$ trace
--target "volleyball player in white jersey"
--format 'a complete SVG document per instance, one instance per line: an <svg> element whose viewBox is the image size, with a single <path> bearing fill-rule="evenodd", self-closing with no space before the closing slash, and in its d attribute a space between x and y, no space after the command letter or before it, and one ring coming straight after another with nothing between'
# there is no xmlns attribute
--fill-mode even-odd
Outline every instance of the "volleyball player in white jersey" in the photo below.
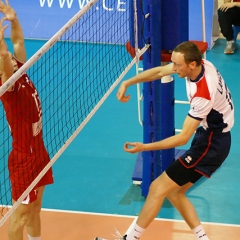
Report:
<svg viewBox="0 0 240 240"><path fill-rule="evenodd" d="M183 124L182 131L178 134L157 142L150 143L128 142L124 145L124 151L131 153L135 153L145 151L150 151L173 148L186 144L194 134L195 134L190 148L164 172L151 183L146 201L142 209L135 225L129 233L119 239L134 240L139 239L144 231L157 215L161 208L164 199L167 198L180 213L195 235L197 240L209 240L201 224L194 207L188 199L185 194L202 176L209 177L218 169L227 157L230 150L231 142L231 138L230 131L234 123L234 107L230 93L222 77L213 64L206 60L203 60L201 52L195 44L191 42L183 42L176 47L172 54L172 63L167 65L153 68L145 71L122 83L118 91L117 96L118 100L122 102L126 102L130 100L130 95L126 95L127 88L132 85L143 82L150 82L171 74L177 74L181 78L185 78L186 81L187 93L190 103L190 109ZM161 235L155 237L162 240ZM98 236L95 240L102 240Z"/></svg>

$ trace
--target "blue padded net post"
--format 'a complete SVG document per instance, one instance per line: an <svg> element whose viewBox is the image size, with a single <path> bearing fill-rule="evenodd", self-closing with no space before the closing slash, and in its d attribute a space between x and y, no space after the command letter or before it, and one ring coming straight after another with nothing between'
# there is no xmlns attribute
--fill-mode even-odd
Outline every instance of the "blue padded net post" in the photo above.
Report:
<svg viewBox="0 0 240 240"><path fill-rule="evenodd" d="M144 126L143 141L145 143L154 142L161 139L161 128L159 124L161 119L161 80L147 83L143 83L143 95L144 99L143 110L143 128ZM148 18L145 19L144 30L144 37L146 42L151 44L151 45L148 51L144 54L143 59L143 66L144 70L152 68L161 64L160 56L161 50L161 1L157 0L151 1L145 1L143 5L144 12L150 14ZM142 195L147 196L149 187L153 179L155 179L157 175L159 175L156 168L156 164L161 161L161 151L150 151L148 152L143 152L142 155L143 159L142 182L141 186L142 188Z"/></svg>
<svg viewBox="0 0 240 240"><path fill-rule="evenodd" d="M161 134L161 139L164 139L171 136L175 135L175 131L174 112L174 83L173 78L172 76L171 81L167 82L162 81L161 92L161 99L162 103L161 107L162 113L162 117L160 121L161 129L162 129ZM156 173L156 177L163 172L174 162L175 158L175 150L176 149L172 148L171 149L163 150L161 152L161 157L160 162L156 162Z"/></svg>
<svg viewBox="0 0 240 240"><path fill-rule="evenodd" d="M150 47L143 57L143 68L145 70L162 65L161 56L162 50L173 50L179 43L189 40L188 33L189 33L188 26L188 0L170 0L166 1L156 0L137 0L137 7L143 7L143 14L138 16L138 29L142 29L143 25L143 36L138 31L138 43L141 47L141 38L144 39L144 43L150 44ZM143 96L144 100L143 105L143 143L155 142L175 134L174 119L174 81L162 81L160 80L143 84ZM168 149L168 150L144 152L139 153L137 161L141 164L140 168L137 168L137 174L134 174L134 178L139 181L139 173L141 173L142 186L142 195L147 196L150 184L156 178L175 160L175 149ZM133 18L131 18L131 45L133 46L134 29L133 28Z"/></svg>

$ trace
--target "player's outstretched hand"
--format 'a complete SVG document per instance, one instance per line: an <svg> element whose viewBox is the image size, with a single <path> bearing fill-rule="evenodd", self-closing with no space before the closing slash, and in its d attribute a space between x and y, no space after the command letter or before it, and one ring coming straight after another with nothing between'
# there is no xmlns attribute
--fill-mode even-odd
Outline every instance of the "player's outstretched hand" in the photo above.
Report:
<svg viewBox="0 0 240 240"><path fill-rule="evenodd" d="M142 152L143 150L143 148L144 144L139 142L128 142L124 144L124 149L126 152L133 153L133 154L138 152Z"/></svg>
<svg viewBox="0 0 240 240"><path fill-rule="evenodd" d="M1 0L0 3L0 12L2 12L5 16L4 20L14 21L16 17L17 16L15 11L9 4L8 0L6 0L6 3L5 3Z"/></svg>
<svg viewBox="0 0 240 240"><path fill-rule="evenodd" d="M130 95L125 96L127 95L125 95L127 90L127 88L125 84L125 82L123 82L120 86L117 93L117 96L116 96L119 101L121 102L125 102L129 101L130 97Z"/></svg>

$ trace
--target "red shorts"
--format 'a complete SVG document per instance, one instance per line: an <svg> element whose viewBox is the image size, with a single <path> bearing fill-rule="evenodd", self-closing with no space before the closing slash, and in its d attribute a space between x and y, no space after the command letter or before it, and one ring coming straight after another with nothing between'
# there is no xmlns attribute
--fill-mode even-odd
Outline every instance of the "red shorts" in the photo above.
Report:
<svg viewBox="0 0 240 240"><path fill-rule="evenodd" d="M35 179L38 175L50 161L47 151L43 149L40 154L30 154L22 153L18 151L14 150L10 153L8 161L8 165L10 177L12 188L12 199L16 201L29 186ZM34 187L27 196L22 203L27 204L33 202L37 199L38 188L53 183L53 177L52 168L50 168Z"/></svg>

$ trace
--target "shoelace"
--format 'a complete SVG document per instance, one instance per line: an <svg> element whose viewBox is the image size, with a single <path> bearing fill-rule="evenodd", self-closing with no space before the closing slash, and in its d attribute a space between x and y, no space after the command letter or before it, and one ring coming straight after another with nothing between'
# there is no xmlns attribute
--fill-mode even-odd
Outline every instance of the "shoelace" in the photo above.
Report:
<svg viewBox="0 0 240 240"><path fill-rule="evenodd" d="M113 239L111 240L126 240L126 237L127 235L122 236L119 231L115 228L115 234L113 234L111 235L115 238ZM102 240L106 240L108 239L97 237L99 238L95 238L95 239Z"/></svg>
<svg viewBox="0 0 240 240"><path fill-rule="evenodd" d="M112 237L118 238L114 240L126 240L126 235L122 236L119 231L115 228L115 234L111 234L114 236Z"/></svg>

